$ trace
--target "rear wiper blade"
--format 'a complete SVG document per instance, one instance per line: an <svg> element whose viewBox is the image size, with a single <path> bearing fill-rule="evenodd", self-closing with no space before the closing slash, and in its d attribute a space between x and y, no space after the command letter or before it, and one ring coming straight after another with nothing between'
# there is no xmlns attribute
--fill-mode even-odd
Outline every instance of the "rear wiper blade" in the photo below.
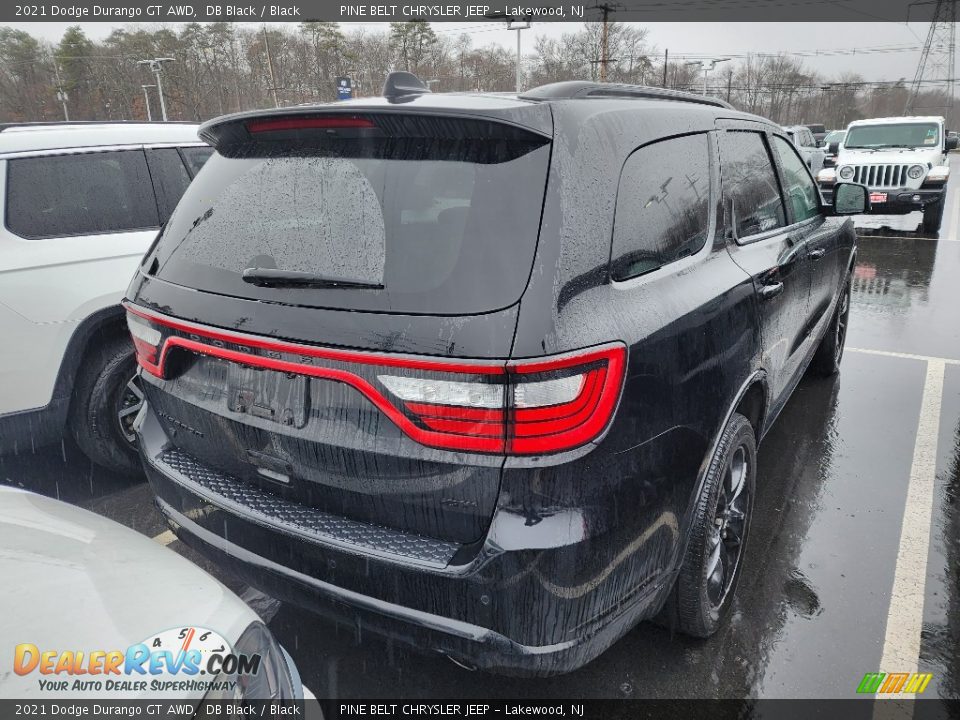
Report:
<svg viewBox="0 0 960 720"><path fill-rule="evenodd" d="M330 276L307 272L283 270L272 268L265 268L251 267L244 270L242 274L243 281L262 287L300 287L384 289L384 284L360 279Z"/></svg>

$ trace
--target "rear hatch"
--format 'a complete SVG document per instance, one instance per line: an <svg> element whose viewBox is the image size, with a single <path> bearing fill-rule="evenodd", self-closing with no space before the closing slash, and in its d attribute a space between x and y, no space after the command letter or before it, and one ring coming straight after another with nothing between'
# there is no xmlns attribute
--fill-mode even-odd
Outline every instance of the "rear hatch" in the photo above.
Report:
<svg viewBox="0 0 960 720"><path fill-rule="evenodd" d="M536 249L550 154L549 108L498 99L486 116L476 107L467 115L414 107L316 108L234 116L207 124L201 133L218 151L192 183L130 288L130 324L144 373L145 394L173 447L202 464L297 503L354 520L463 544L482 538L494 510L505 448L503 376L516 323L516 306L526 286Z"/></svg>

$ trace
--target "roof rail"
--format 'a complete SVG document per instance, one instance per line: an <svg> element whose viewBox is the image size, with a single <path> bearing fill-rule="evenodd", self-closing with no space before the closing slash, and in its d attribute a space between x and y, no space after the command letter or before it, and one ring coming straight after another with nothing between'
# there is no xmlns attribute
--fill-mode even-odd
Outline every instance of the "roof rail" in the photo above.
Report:
<svg viewBox="0 0 960 720"><path fill-rule="evenodd" d="M517 96L522 99L533 100L548 100L594 98L630 98L670 100L733 109L729 103L719 99L671 89L645 86L610 83L600 83L585 81L564 81L536 87Z"/></svg>
<svg viewBox="0 0 960 720"><path fill-rule="evenodd" d="M381 94L391 102L401 102L412 99L417 96L431 92L429 86L412 73L404 71L395 71L388 74Z"/></svg>
<svg viewBox="0 0 960 720"><path fill-rule="evenodd" d="M84 126L101 125L171 125L175 124L188 125L199 124L192 121L153 121L117 120L105 120L103 121L35 121L13 122L0 123L0 132L13 128L30 127Z"/></svg>

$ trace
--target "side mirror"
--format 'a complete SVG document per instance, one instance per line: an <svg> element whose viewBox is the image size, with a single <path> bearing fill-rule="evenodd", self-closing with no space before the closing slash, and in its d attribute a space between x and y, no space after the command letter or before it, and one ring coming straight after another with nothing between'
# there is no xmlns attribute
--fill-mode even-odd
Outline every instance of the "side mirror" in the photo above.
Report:
<svg viewBox="0 0 960 720"><path fill-rule="evenodd" d="M870 210L869 190L865 185L851 183L839 183L834 186L832 204L833 214L838 216L864 214Z"/></svg>
<svg viewBox="0 0 960 720"><path fill-rule="evenodd" d="M946 149L949 151L957 149L960 145L960 137L953 135L955 136L948 136L946 139Z"/></svg>
<svg viewBox="0 0 960 720"><path fill-rule="evenodd" d="M834 155L838 154L840 142L831 142L828 147L829 152Z"/></svg>

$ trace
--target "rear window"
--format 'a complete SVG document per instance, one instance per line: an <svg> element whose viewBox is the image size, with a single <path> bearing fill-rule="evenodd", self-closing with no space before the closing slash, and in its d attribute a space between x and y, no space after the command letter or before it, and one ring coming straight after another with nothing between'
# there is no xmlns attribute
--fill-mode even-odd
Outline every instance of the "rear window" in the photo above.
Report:
<svg viewBox="0 0 960 720"><path fill-rule="evenodd" d="M205 291L239 297L308 306L419 314L469 314L487 312L508 306L519 300L529 275L536 246L549 158L548 142L510 144L504 140L495 154L488 139L467 139L448 142L380 140L310 150L277 147L275 153L259 151L257 157L214 155L186 192L157 244L155 268L160 279ZM246 283L241 274L249 268L272 269L354 280L383 288L273 287Z"/></svg>
<svg viewBox="0 0 960 720"><path fill-rule="evenodd" d="M9 230L21 237L32 239L120 232L158 227L160 223L156 202L143 150L124 150L15 159L8 161L6 212L6 223Z"/></svg>

